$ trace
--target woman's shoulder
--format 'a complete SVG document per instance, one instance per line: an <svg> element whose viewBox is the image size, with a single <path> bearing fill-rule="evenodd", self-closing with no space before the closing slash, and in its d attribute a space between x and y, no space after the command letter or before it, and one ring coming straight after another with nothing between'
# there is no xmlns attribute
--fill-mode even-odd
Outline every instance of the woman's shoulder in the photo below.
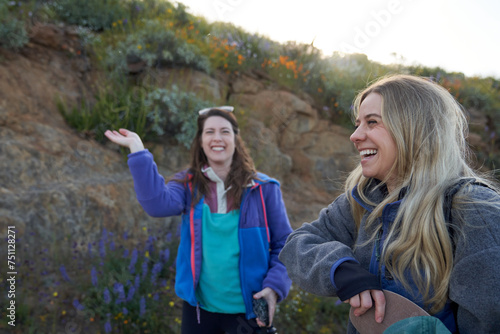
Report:
<svg viewBox="0 0 500 334"><path fill-rule="evenodd" d="M280 186L280 182L276 179L271 177L266 174L260 172L256 172L256 173L253 179L254 182L261 185L266 184L274 184Z"/></svg>
<svg viewBox="0 0 500 334"><path fill-rule="evenodd" d="M448 189L447 196L454 196L465 201L474 203L475 202L480 203L484 202L488 202L500 204L500 197L499 188L494 183L484 180L471 178L469 179L463 179L453 186Z"/></svg>

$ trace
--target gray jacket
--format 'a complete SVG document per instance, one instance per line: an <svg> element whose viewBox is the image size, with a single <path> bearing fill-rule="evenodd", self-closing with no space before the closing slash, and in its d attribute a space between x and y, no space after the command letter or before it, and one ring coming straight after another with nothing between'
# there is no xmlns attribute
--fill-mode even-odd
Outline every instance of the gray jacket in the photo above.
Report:
<svg viewBox="0 0 500 334"><path fill-rule="evenodd" d="M459 214L466 223L462 227L465 238L460 237L455 241L454 266L451 276L449 292L450 301L458 305L456 320L460 333L500 333L500 206L494 207L479 201L494 201L500 204L500 196L491 189L477 185L469 185L471 203L464 205L458 210L451 210L453 222L460 221ZM318 219L311 223L305 223L290 235L279 257L286 267L289 275L293 282L306 291L323 296L337 296L333 281L333 273L338 264L346 259L355 258L364 268L379 276L383 288L399 293L419 304L420 302L403 291L386 277L384 267L374 263L376 256L374 242L362 247L358 246L353 252L354 245L360 245L369 238L370 234L364 227L368 212L363 216L359 233L356 229L347 196L343 193L332 203L321 211ZM380 220L382 224L392 224L399 205L399 201L387 205ZM376 203L380 203L385 195L379 190L374 190L368 197ZM374 209L356 197L356 187L353 191L353 196L367 211ZM348 333L357 333L354 327L349 323Z"/></svg>

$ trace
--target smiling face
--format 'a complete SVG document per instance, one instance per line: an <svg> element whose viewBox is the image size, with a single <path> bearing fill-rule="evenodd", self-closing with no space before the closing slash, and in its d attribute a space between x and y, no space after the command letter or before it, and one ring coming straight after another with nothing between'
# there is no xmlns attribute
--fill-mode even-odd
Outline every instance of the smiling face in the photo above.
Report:
<svg viewBox="0 0 500 334"><path fill-rule="evenodd" d="M202 148L208 160L209 166L214 167L224 167L229 170L235 150L235 134L232 126L230 122L224 118L219 116L211 116L205 120L201 140Z"/></svg>
<svg viewBox="0 0 500 334"><path fill-rule="evenodd" d="M356 120L356 129L350 138L359 152L361 157L361 163L363 176L380 180L385 180L394 164L397 156L397 147L395 142L391 135L385 127L382 121L381 109L382 107L382 96L376 93L369 93L360 105L358 118ZM395 176L393 175L386 180L389 191L394 190L394 185Z"/></svg>

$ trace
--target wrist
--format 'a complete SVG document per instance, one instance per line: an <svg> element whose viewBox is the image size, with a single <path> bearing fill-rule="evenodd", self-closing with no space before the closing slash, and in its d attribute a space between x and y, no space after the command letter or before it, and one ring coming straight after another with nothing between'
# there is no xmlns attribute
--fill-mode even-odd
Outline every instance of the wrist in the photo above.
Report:
<svg viewBox="0 0 500 334"><path fill-rule="evenodd" d="M143 144L142 143L140 144L134 144L130 145L129 150L130 148L130 153L135 153L141 151L145 149Z"/></svg>

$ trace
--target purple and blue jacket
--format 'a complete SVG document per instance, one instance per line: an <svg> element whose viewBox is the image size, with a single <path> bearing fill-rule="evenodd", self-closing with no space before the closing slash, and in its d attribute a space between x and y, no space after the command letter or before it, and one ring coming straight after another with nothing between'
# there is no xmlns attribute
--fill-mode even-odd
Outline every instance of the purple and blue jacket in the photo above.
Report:
<svg viewBox="0 0 500 334"><path fill-rule="evenodd" d="M246 188L241 201L239 226L240 264L239 268L242 292L246 310L246 319L256 318L252 308L253 294L269 286L278 296L278 302L287 297L291 283L285 267L278 256L292 230L287 215L280 188L279 182L262 173L258 173L252 185ZM191 206L193 184L189 182L185 184L171 180L166 185L164 179L159 173L152 154L147 150L129 154L128 164L133 177L137 199L147 213L154 217L162 217L182 215L181 238L177 256L175 289L178 296L193 306L199 306L195 293L199 281L202 257L202 210L205 200L204 196L195 206ZM186 180L187 170L175 175L176 180Z"/></svg>

